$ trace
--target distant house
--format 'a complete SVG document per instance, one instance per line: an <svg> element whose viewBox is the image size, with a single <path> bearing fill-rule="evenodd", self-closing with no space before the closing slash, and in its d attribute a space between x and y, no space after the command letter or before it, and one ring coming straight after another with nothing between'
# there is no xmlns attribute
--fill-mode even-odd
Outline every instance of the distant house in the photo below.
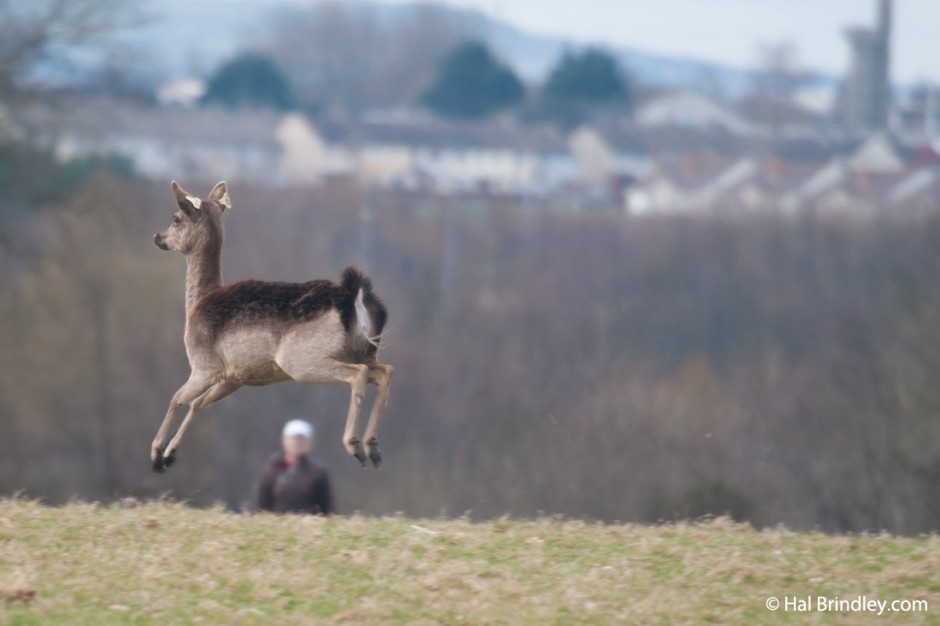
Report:
<svg viewBox="0 0 940 626"><path fill-rule="evenodd" d="M653 167L653 174L624 191L624 209L630 214L673 212L705 212L715 209L724 194L753 175L756 167L751 159L730 159L719 157L703 157L695 155L687 155L674 160L657 162Z"/></svg>
<svg viewBox="0 0 940 626"><path fill-rule="evenodd" d="M638 126L645 129L663 127L691 128L700 130L715 129L723 129L737 136L759 136L763 131L729 108L720 105L697 93L685 91L679 91L654 98L642 105L636 113L636 122Z"/></svg>
<svg viewBox="0 0 940 626"><path fill-rule="evenodd" d="M845 160L841 158L834 158L828 163L798 183L793 185L782 193L779 200L779 205L783 210L794 211L811 205L821 197L836 190L845 178L849 170Z"/></svg>
<svg viewBox="0 0 940 626"><path fill-rule="evenodd" d="M644 176L650 171L650 161L644 145L638 137L613 123L580 126L568 136L568 149L575 162L577 175L572 179L578 184L588 189L599 190L613 189L619 195L625 182Z"/></svg>
<svg viewBox="0 0 940 626"><path fill-rule="evenodd" d="M940 166L936 164L917 169L899 181L888 192L885 199L888 206L894 209L907 211L915 214L928 210L936 210L940 203Z"/></svg>
<svg viewBox="0 0 940 626"><path fill-rule="evenodd" d="M308 184L317 183L329 178L346 177L355 177L358 171L356 154L343 144L331 141L330 135L321 128L313 124L303 115L296 113L287 113L281 119L275 129L275 137L281 149L278 172L274 178L289 183Z"/></svg>
<svg viewBox="0 0 940 626"><path fill-rule="evenodd" d="M657 164L654 174L626 191L624 197L624 208L630 214L669 212L709 213L772 210L791 212L806 209L827 213L868 213L894 206L916 204L937 206L940 199L932 196L939 177L933 166L912 172L890 145L881 139L873 138L860 145L852 154L834 158L823 164L786 160L775 157L760 159L745 157L734 160L718 157L705 158L695 155Z"/></svg>
<svg viewBox="0 0 940 626"><path fill-rule="evenodd" d="M35 106L24 117L28 135L63 159L90 154L120 154L132 159L138 172L147 177L165 179L185 173L193 177L256 180L279 185L315 184L329 178L348 177L367 185L428 189L443 193L474 191L516 194L548 194L577 183L580 176L594 176L589 167L579 168L565 135L551 126L530 126L501 121L458 124L418 114L374 115L355 121L313 120L299 113L171 106L162 107L105 99L76 100L60 108Z"/></svg>
<svg viewBox="0 0 940 626"><path fill-rule="evenodd" d="M184 78L166 82L157 87L154 94L157 100L161 105L182 106L196 106L200 99L205 95L206 89L206 85L204 81L194 78Z"/></svg>
<svg viewBox="0 0 940 626"><path fill-rule="evenodd" d="M922 85L914 88L907 98L892 109L891 126L892 132L904 138L908 143L933 144L940 150L940 86L932 85Z"/></svg>
<svg viewBox="0 0 940 626"><path fill-rule="evenodd" d="M853 144L826 139L816 142L801 138L770 143L763 136L734 134L748 131L722 110L680 94L671 99L649 104L638 121L597 118L567 134L550 125L527 125L506 118L462 124L411 111L375 112L356 120L314 119L300 113L150 105L102 98L70 100L63 106L32 105L17 115L16 123L0 116L3 131L46 147L62 159L92 154L119 154L131 158L141 176L164 180L179 177L257 181L271 185L306 186L337 178L354 180L365 186L447 194L477 193L541 198L575 206L609 205L611 199L621 199L628 214L671 212L703 213L768 210L842 212L921 209L939 203L940 171L937 154L930 146L903 146L883 132ZM670 125L684 120L692 126Z"/></svg>
<svg viewBox="0 0 940 626"><path fill-rule="evenodd" d="M419 113L400 112L396 114L373 114L350 126L344 143L357 155L357 174L360 181L368 185L430 188L443 193L483 190L496 193L527 194L543 193L553 190L560 182L557 178L560 163L570 160L562 135L549 126L527 126L501 121L470 123L450 122Z"/></svg>
<svg viewBox="0 0 940 626"><path fill-rule="evenodd" d="M766 210L770 209L786 211L784 199L793 189L797 189L819 171L820 165L814 162L792 161L774 157L769 157L760 162L758 171L744 182L728 200L729 207L751 210Z"/></svg>
<svg viewBox="0 0 940 626"><path fill-rule="evenodd" d="M908 170L904 157L891 138L884 133L875 133L860 143L853 152L845 156L832 159L829 163L785 196L781 202L786 209L813 208L819 211L836 213L855 212L869 212L885 205L887 193L907 176Z"/></svg>
<svg viewBox="0 0 940 626"><path fill-rule="evenodd" d="M905 167L905 161L898 148L887 134L883 132L873 134L860 144L848 160L848 166L857 171L884 173L894 173L903 171Z"/></svg>
<svg viewBox="0 0 940 626"><path fill-rule="evenodd" d="M260 180L284 184L310 182L316 179L316 169L307 170L296 165L317 152L317 141L311 129L304 129L303 118L266 111L232 111L210 108L161 107L103 99L71 101L59 108L36 105L23 113L21 122L32 139L51 150L61 159L91 154L119 154L132 159L137 171L146 177L163 179L177 177L183 173L198 178ZM320 146L324 170L335 166L331 161L341 158Z"/></svg>
<svg viewBox="0 0 940 626"><path fill-rule="evenodd" d="M838 184L819 197L812 205L819 213L872 213L887 208L887 198L891 190L895 188L905 177L904 172L882 172L878 173L855 170Z"/></svg>

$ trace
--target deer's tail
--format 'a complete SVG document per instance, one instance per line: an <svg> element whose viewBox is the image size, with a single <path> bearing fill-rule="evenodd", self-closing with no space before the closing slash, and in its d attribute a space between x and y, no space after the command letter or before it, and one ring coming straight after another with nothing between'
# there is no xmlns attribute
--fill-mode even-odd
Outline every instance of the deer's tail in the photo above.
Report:
<svg viewBox="0 0 940 626"><path fill-rule="evenodd" d="M377 350L387 318L387 309L379 297L374 293L371 281L362 269L354 266L348 266L343 271L341 277L341 285L353 300L352 315L347 328L348 332L361 335Z"/></svg>

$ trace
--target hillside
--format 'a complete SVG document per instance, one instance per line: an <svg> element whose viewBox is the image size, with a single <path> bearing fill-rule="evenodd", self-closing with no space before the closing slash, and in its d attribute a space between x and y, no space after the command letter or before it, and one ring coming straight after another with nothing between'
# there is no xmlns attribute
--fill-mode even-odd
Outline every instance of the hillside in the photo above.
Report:
<svg viewBox="0 0 940 626"><path fill-rule="evenodd" d="M16 624L280 623L285 624L508 624L879 623L940 623L940 537L838 536L772 530L760 531L722 519L702 523L657 526L592 524L560 520L472 522L461 520L413 520L404 518L243 516L167 503L131 504L119 508L77 503L56 509L25 501L0 501L0 622ZM896 616L861 613L768 611L764 604L769 596L824 596L852 600L860 594L875 600L927 600L929 611Z"/></svg>
<svg viewBox="0 0 940 626"><path fill-rule="evenodd" d="M156 81L188 75L193 71L193 58L199 58L198 69L208 71L239 51L246 41L259 37L263 45L272 35L267 30L279 6L294 6L288 1L273 3L267 0L242 0L230 3L221 12L216 3L170 0L165 2L144 4L147 21L121 38L125 44L148 61L147 75L136 78ZM526 80L540 82L565 50L579 46L570 40L531 33L475 10L444 6L440 10L465 23L474 25ZM751 82L749 70L706 61L652 53L630 48L613 48L612 52L636 80L652 86L694 88L700 85L704 75L715 81L731 94L740 94ZM372 4L379 18L386 20L419 7L420 3ZM816 79L827 85L833 81L831 77L819 75ZM207 23L215 24L211 30L204 27Z"/></svg>

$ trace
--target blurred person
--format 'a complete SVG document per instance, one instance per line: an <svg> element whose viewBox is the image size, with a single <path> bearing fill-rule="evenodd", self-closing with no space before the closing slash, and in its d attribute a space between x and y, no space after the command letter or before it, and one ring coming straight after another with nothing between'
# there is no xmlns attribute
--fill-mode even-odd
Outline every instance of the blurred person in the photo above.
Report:
<svg viewBox="0 0 940 626"><path fill-rule="evenodd" d="M262 470L257 503L259 509L279 513L305 513L327 515L334 513L334 507L328 472L309 458L314 436L314 426L305 420L295 419L286 423L282 432L282 451L271 456Z"/></svg>

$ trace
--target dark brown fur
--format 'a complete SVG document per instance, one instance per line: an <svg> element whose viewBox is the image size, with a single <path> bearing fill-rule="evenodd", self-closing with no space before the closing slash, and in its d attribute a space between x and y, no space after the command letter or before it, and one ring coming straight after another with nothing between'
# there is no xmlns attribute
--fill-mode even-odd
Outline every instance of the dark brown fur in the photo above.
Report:
<svg viewBox="0 0 940 626"><path fill-rule="evenodd" d="M213 289L199 300L191 313L190 322L206 339L213 341L227 329L238 326L268 323L273 320L284 321L286 327L292 323L314 320L333 308L338 311L346 332L352 334L356 324L355 299L361 287L363 291L363 301L370 316L370 326L375 336L380 335L387 319L387 310L379 298L373 293L371 282L358 267L348 266L342 273L341 284L321 279L303 283L271 282L247 280ZM378 348L373 346L368 356L374 358Z"/></svg>

